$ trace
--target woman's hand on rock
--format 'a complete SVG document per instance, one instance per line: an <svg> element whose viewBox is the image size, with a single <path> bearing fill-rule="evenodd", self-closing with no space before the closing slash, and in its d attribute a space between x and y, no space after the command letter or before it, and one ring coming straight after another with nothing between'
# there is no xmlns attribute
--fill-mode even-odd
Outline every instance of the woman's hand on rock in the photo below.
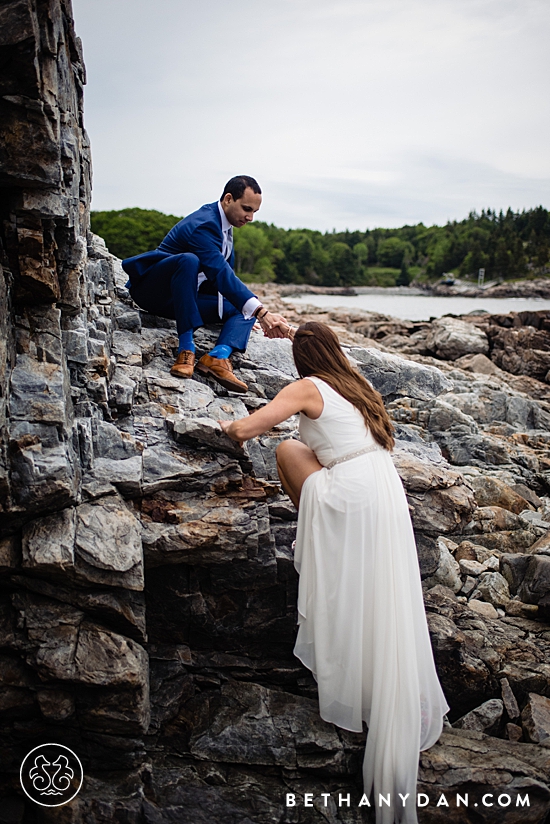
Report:
<svg viewBox="0 0 550 824"><path fill-rule="evenodd" d="M234 440L242 447L244 442L239 440L232 434L231 429L233 422L231 421L225 421L219 420L218 423L226 435L233 440Z"/></svg>

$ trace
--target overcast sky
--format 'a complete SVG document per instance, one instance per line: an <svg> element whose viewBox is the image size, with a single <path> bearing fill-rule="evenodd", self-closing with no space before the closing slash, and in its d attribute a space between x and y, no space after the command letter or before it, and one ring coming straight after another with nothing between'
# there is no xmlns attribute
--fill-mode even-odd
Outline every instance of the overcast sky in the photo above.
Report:
<svg viewBox="0 0 550 824"><path fill-rule="evenodd" d="M226 179L241 172L257 178L265 194L258 218L285 227L357 229L463 219L473 209L550 207L550 0L239 0L73 0L76 30L83 42L88 81L85 91L85 123L91 139L94 172L93 209L100 210L136 206L184 215L219 197Z"/></svg>

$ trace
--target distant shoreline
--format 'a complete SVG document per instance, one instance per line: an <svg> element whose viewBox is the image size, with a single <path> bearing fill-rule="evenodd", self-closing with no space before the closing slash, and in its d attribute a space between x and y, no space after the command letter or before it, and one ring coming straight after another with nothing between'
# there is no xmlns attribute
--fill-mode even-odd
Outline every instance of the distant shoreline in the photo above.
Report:
<svg viewBox="0 0 550 824"><path fill-rule="evenodd" d="M550 278L542 278L534 280L525 280L505 282L480 288L473 284L458 280L453 284L418 285L385 287L377 286L324 287L307 284L271 284L277 288L281 297L296 297L300 295L315 294L350 296L369 294L415 296L460 297L485 298L533 298L550 299Z"/></svg>

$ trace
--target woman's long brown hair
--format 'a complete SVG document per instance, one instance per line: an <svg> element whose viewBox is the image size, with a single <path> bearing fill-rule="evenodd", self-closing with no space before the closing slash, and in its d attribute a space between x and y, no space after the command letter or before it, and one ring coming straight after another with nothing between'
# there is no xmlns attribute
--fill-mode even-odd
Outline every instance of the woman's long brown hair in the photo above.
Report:
<svg viewBox="0 0 550 824"><path fill-rule="evenodd" d="M393 428L381 396L358 371L353 368L340 346L337 336L328 325L317 322L307 322L299 327L294 336L293 345L293 356L297 370L301 378L315 376L322 379L360 411L375 440L387 450L392 450L394 445Z"/></svg>

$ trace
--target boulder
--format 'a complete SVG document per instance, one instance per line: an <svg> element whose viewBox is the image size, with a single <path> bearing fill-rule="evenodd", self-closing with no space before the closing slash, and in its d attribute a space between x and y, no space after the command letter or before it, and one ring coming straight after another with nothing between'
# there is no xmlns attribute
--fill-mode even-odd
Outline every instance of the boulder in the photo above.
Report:
<svg viewBox="0 0 550 824"><path fill-rule="evenodd" d="M109 496L96 502L80 505L76 511L75 555L77 575L87 581L115 586L121 586L133 590L142 590L144 585L143 558L140 523L131 512L122 499L116 496Z"/></svg>
<svg viewBox="0 0 550 824"><path fill-rule="evenodd" d="M76 523L75 508L70 508L46 517L29 522L23 529L22 542L23 567L43 571L63 571L74 567L74 547L76 531Z"/></svg>
<svg viewBox="0 0 550 824"><path fill-rule="evenodd" d="M479 353L475 354L466 354L454 360L454 365L464 370L476 373L501 377L506 374L493 363L485 354Z"/></svg>
<svg viewBox="0 0 550 824"><path fill-rule="evenodd" d="M471 477L470 484L474 491L477 505L481 507L492 506L497 506L508 510L516 514L530 508L529 502L510 486L497 478L484 475Z"/></svg>
<svg viewBox="0 0 550 824"><path fill-rule="evenodd" d="M493 605L487 602L472 597L468 603L468 608L477 613L483 617L492 620L499 618L497 611Z"/></svg>
<svg viewBox="0 0 550 824"><path fill-rule="evenodd" d="M529 551L530 553L540 555L550 555L550 529L545 534L538 539L535 543L530 546Z"/></svg>
<svg viewBox="0 0 550 824"><path fill-rule="evenodd" d="M461 589L462 585L462 581L460 577L460 567L453 557L445 541L441 538L437 541L437 545L439 552L439 559L437 568L434 574L424 580L424 586L430 588L439 584L449 589L455 593Z"/></svg>
<svg viewBox="0 0 550 824"><path fill-rule="evenodd" d="M218 700L212 701L208 693L199 695L185 706L183 711L193 724L189 745L192 756L200 760L223 761L231 763L297 768L322 769L330 774L345 774L349 769L350 759L361 755L362 736L345 732L341 734L334 726L325 722L319 717L317 702L300 696L286 696L276 690L270 690L257 684L230 683L221 686Z"/></svg>
<svg viewBox="0 0 550 824"><path fill-rule="evenodd" d="M423 400L430 400L451 389L452 384L438 368L413 362L392 354L382 352L375 349L361 349L353 347L348 352L357 363L361 372L381 394L385 398L389 398L401 396Z"/></svg>
<svg viewBox="0 0 550 824"><path fill-rule="evenodd" d="M476 586L480 596L488 603L496 607L504 607L510 599L510 594L507 581L499 572L482 572L479 577Z"/></svg>
<svg viewBox="0 0 550 824"><path fill-rule="evenodd" d="M541 748L531 744L502 740L475 731L454 730L444 732L434 746L420 756L417 791L424 794L427 801L426 811L440 803L441 813L430 814L430 820L436 822L440 820L461 824L475 820L489 822L505 815L506 824L523 824L527 821L542 822L550 808L550 789L547 778L547 757ZM497 805L499 797L506 810ZM466 802L470 810L474 808L473 816L466 806Z"/></svg>
<svg viewBox="0 0 550 824"><path fill-rule="evenodd" d="M472 730L489 733L497 728L501 720L504 710L504 705L502 699L490 699L461 718L454 722L453 726L459 729Z"/></svg>
<svg viewBox="0 0 550 824"><path fill-rule="evenodd" d="M441 359L454 361L465 355L481 353L486 356L489 352L489 342L485 332L472 324L452 317L442 317L432 322L426 341L426 347Z"/></svg>
<svg viewBox="0 0 550 824"><path fill-rule="evenodd" d="M532 555L526 568L525 574L521 583L518 589L518 595L521 600L529 604L538 604L541 615L548 619L550 616L550 557L545 555Z"/></svg>
<svg viewBox="0 0 550 824"><path fill-rule="evenodd" d="M509 718L514 720L520 717L520 711L515 696L509 684L508 679L502 678L500 682L501 686L501 691L504 707Z"/></svg>
<svg viewBox="0 0 550 824"><path fill-rule="evenodd" d="M507 582L511 593L515 595L523 581L529 564L531 559L529 554L522 553L514 554L502 554L500 561L500 571Z"/></svg>
<svg viewBox="0 0 550 824"><path fill-rule="evenodd" d="M550 748L550 698L533 693L529 693L528 700L521 714L521 720L523 731L528 741Z"/></svg>
<svg viewBox="0 0 550 824"><path fill-rule="evenodd" d="M550 368L550 348L548 344L548 336L542 331L530 326L526 326L519 328L505 328L491 324L488 328L488 334L491 340L491 359L499 368L516 375L526 375L541 381L547 381L547 375Z"/></svg>
<svg viewBox="0 0 550 824"><path fill-rule="evenodd" d="M471 560L462 558L459 563L460 572L465 575L469 575L475 577L479 576L482 572L486 571L487 567L476 560Z"/></svg>

